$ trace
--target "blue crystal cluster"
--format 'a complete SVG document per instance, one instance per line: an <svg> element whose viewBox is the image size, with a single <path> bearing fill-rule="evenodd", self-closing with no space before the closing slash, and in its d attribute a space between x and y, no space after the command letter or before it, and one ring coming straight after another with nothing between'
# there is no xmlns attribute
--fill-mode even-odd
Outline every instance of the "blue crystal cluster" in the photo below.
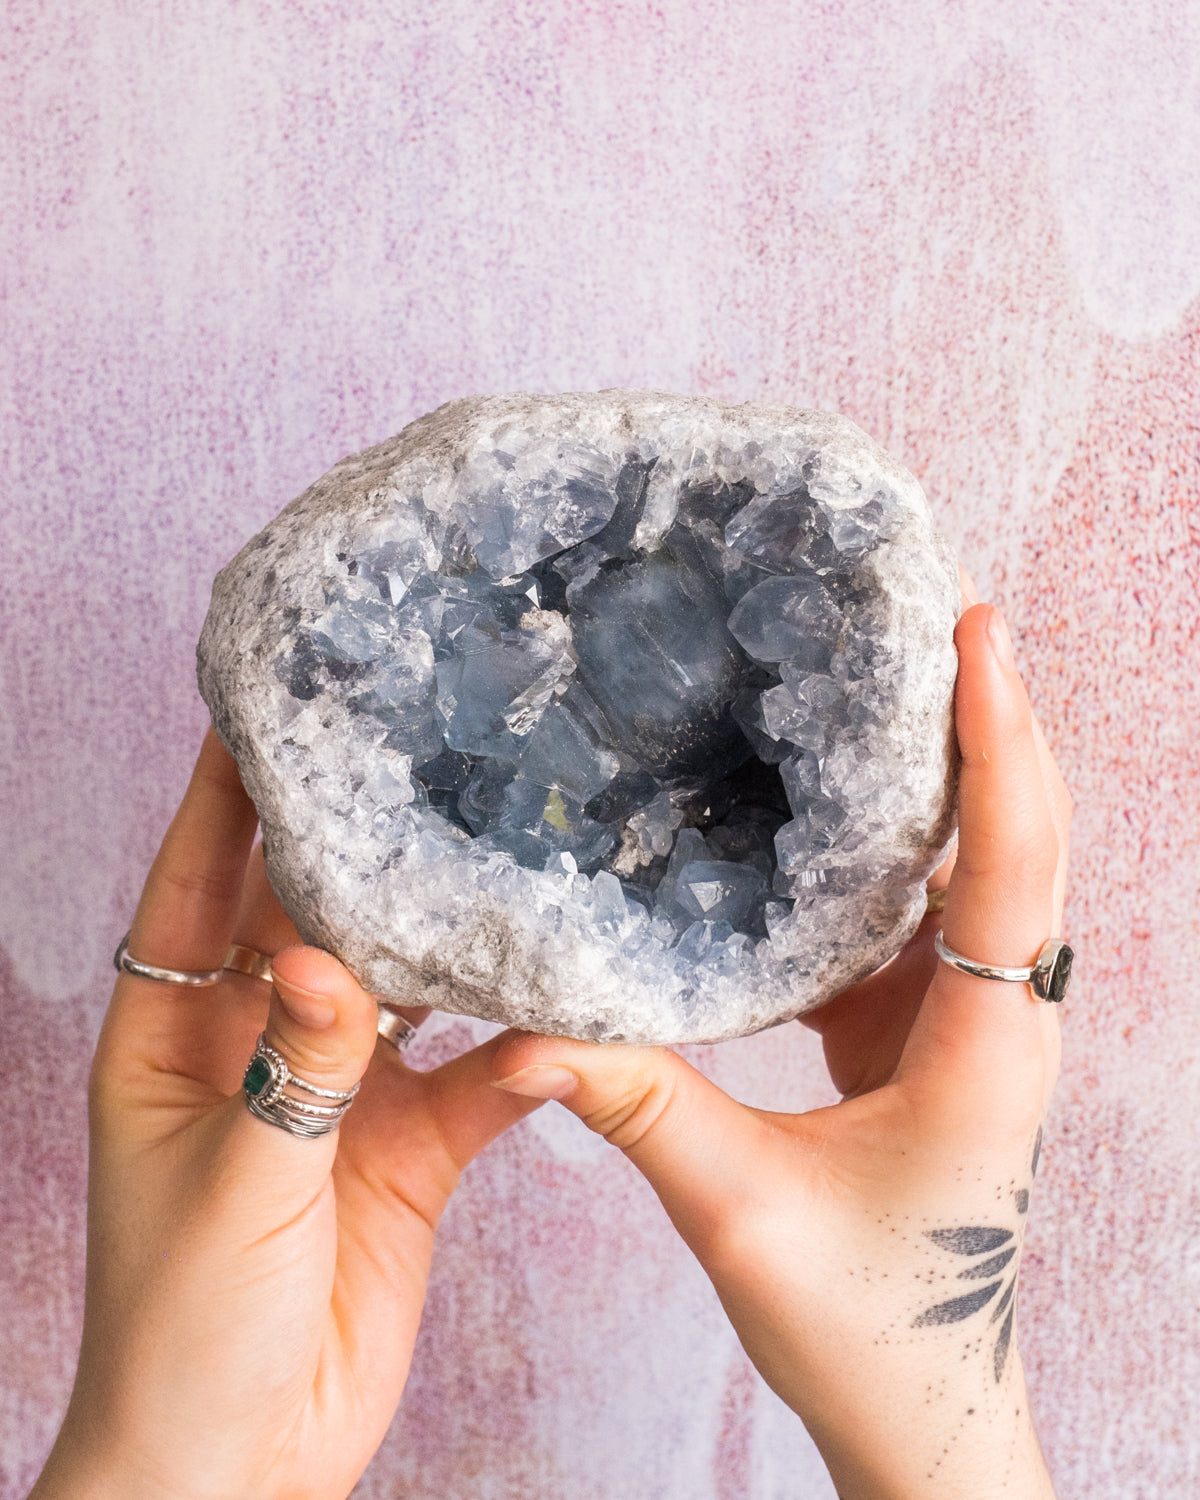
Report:
<svg viewBox="0 0 1200 1500"><path fill-rule="evenodd" d="M357 788L385 818L389 806L444 824L531 870L577 871L595 877L592 901L612 904L614 920L638 908L679 947L707 950L739 933L760 939L788 915L799 892L836 881L863 830L847 825L847 804L830 790L873 773L854 759L860 732L886 718L897 683L876 659L862 565L872 551L899 533L905 513L881 496L849 509L821 503L819 455L795 473L771 468L766 483L714 477L711 463L656 473L658 458L629 451L619 463L581 444L541 458L527 474L500 447L462 522L411 498L400 525L327 555L318 609L292 609L290 630L274 661L274 675L297 704L333 700L378 747ZM825 774L836 745L837 776Z"/></svg>
<svg viewBox="0 0 1200 1500"><path fill-rule="evenodd" d="M722 403L654 391L468 397L421 417L384 443L344 459L283 510L219 573L198 650L200 688L260 815L267 872L283 908L305 940L337 954L375 995L558 1035L648 1043L714 1041L755 1031L819 1005L891 959L921 919L925 879L942 859L953 828L956 569L915 479L850 422L832 414Z"/></svg>

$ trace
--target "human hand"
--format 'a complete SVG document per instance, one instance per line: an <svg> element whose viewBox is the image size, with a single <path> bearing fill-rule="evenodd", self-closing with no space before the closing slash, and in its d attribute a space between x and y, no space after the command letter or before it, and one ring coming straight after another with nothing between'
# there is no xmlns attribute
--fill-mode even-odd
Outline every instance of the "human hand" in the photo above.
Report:
<svg viewBox="0 0 1200 1500"><path fill-rule="evenodd" d="M936 961L931 947L936 921L927 918L914 941L889 967L807 1019L821 1032L834 1081L848 1095L837 1105L799 1115L774 1114L737 1103L671 1051L593 1045L524 1035L505 1041L493 1059L499 1087L529 1097L556 1098L629 1156L654 1186L673 1222L706 1269L752 1361L811 1431L845 1500L1053 1496L1031 1421L1015 1337L1016 1278L1042 1117L1057 1075L1060 1050L1056 1007L1035 1001L1028 986L975 978ZM944 909L946 940L956 951L995 965L1026 966L1061 924L1070 801L1033 719L1000 615L980 605L959 619L956 725L963 756L959 845Z"/></svg>
<svg viewBox="0 0 1200 1500"><path fill-rule="evenodd" d="M152 868L128 945L142 962L194 970L219 967L232 939L272 955L275 986L229 971L215 987L193 989L120 974L92 1072L87 1295L80 1366L65 1424L31 1500L166 1500L346 1496L384 1435L404 1385L421 1312L436 1224L466 1162L537 1103L490 1088L497 1040L425 1074L412 1072L376 1033L377 1004L332 956L302 946L267 885L260 852L249 855L257 820L231 759L210 731L187 793ZM325 1088L362 1088L337 1131L301 1140L249 1114L239 1084L263 1028L295 1074Z"/></svg>

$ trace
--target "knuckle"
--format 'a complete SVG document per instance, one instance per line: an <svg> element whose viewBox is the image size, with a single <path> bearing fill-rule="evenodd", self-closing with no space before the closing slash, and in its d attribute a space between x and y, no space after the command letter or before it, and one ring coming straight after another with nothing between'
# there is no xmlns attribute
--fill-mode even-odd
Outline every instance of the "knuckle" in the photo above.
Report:
<svg viewBox="0 0 1200 1500"><path fill-rule="evenodd" d="M1057 869L1059 853L1059 839L1053 826L1047 819L1039 826L1014 833L1004 840L994 839L980 846L973 840L970 846L960 847L955 870L971 878L1009 882L1016 880L1022 885L1052 882Z"/></svg>
<svg viewBox="0 0 1200 1500"><path fill-rule="evenodd" d="M224 902L236 898L240 892L242 881L241 869L209 870L197 870L166 864L158 872L163 884L172 890L185 895L198 895L204 898Z"/></svg>
<svg viewBox="0 0 1200 1500"><path fill-rule="evenodd" d="M790 1214L760 1200L740 1201L735 1212L725 1211L716 1216L705 1226L703 1250L705 1264L716 1278L728 1274L745 1283L753 1279L760 1264L771 1259L774 1248L780 1245L794 1245L801 1241L802 1229Z"/></svg>
<svg viewBox="0 0 1200 1500"><path fill-rule="evenodd" d="M331 1042L327 1046L305 1039L300 1041L284 1028L269 1026L266 1033L266 1042L282 1056L289 1070L306 1081L341 1087L351 1066L344 1049Z"/></svg>
<svg viewBox="0 0 1200 1500"><path fill-rule="evenodd" d="M109 1116L120 1101L121 1091L115 1071L111 1066L111 1059L99 1047L92 1062L87 1081L87 1095L89 1111L93 1124Z"/></svg>
<svg viewBox="0 0 1200 1500"><path fill-rule="evenodd" d="M1056 832L1051 825L1033 838L1025 849L1019 852L1015 864L1030 881L1040 884L1051 884L1057 872L1059 857L1059 840Z"/></svg>
<svg viewBox="0 0 1200 1500"><path fill-rule="evenodd" d="M670 1077L643 1077L632 1080L615 1093L608 1095L593 1108L585 1112L582 1117L586 1125L622 1151L635 1150L659 1125L669 1108L675 1089Z"/></svg>

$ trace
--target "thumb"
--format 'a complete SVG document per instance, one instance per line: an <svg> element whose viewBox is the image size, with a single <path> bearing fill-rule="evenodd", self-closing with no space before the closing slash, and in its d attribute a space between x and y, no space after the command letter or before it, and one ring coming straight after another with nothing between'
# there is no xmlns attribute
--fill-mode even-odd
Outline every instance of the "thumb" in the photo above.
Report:
<svg viewBox="0 0 1200 1500"><path fill-rule="evenodd" d="M356 1088L366 1070L376 1044L377 1002L332 955L313 948L290 947L276 954L272 961L273 989L263 1040L267 1049L246 1072L242 1098L231 1101L237 1135L262 1166L261 1152L284 1168L283 1179L302 1194L327 1177L336 1149L337 1129L310 1138L295 1134L254 1112L255 1104L276 1117L275 1098L294 1115L320 1123L329 1118L316 1112L338 1107L338 1096Z"/></svg>
<svg viewBox="0 0 1200 1500"><path fill-rule="evenodd" d="M666 1049L608 1045L513 1033L493 1057L494 1086L526 1097L558 1100L589 1127L623 1152L651 1183L679 1232L703 1259L705 1236L740 1203L746 1192L745 1151L766 1129L758 1114L733 1100L678 1055Z"/></svg>

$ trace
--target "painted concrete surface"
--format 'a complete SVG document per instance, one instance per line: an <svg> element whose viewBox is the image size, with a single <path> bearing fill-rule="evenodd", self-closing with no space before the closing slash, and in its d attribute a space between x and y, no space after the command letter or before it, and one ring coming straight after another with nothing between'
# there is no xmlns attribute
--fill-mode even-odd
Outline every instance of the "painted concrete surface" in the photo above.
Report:
<svg viewBox="0 0 1200 1500"><path fill-rule="evenodd" d="M1021 1335L1043 1437L1064 1500L1185 1500L1200 1481L1193 1392L1200 1386L1196 1173L1198 890L1200 489L1200 11L1168 0L1117 9L1094 0L816 4L475 0L54 7L16 1L0 66L7 160L0 189L3 301L0 649L0 1074L4 1087L0 1352L0 1496L23 1495L51 1440L69 1388L81 1308L85 1069L111 980L108 962L204 728L191 662L211 576L246 537L333 461L452 397L475 392L643 386L840 409L912 466L983 590L1007 608L1039 711L1078 802L1069 927L1081 954L1024 1273ZM553 1106L506 1137L471 1169L447 1220L410 1391L359 1495L483 1500L829 1500L833 1492L807 1436L749 1370L707 1286L637 1174ZM754 1103L802 1107L831 1098L813 1037L796 1026L699 1054L712 1075ZM425 1056L466 1043L473 1028L453 1020L426 1030Z"/></svg>

